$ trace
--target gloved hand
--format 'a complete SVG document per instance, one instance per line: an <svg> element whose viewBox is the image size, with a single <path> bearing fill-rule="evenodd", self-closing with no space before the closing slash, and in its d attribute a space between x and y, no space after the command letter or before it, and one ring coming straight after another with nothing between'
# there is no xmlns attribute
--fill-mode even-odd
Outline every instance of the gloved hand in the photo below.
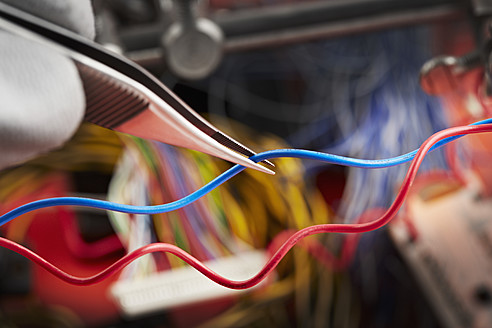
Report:
<svg viewBox="0 0 492 328"><path fill-rule="evenodd" d="M85 99L82 85L75 66L71 60L43 46L0 30L0 169L17 164L60 146L71 137L81 122L85 111ZM92 39L95 33L94 18L90 0L0 0L5 3L45 19Z"/></svg>

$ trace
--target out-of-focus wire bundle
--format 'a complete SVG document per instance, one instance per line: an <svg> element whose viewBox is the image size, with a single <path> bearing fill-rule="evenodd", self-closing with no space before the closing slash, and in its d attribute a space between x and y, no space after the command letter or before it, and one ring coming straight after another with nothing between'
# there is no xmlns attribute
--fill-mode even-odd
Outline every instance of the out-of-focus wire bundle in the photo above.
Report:
<svg viewBox="0 0 492 328"><path fill-rule="evenodd" d="M267 249L271 241L282 231L289 228L297 230L310 225L329 222L331 215L320 194L303 180L304 170L300 160L290 159L276 160L276 170L281 178L265 179L263 175L249 170L204 197L180 210L152 216L110 213L111 220L128 252L151 242L158 241L174 244L189 252L202 261L215 259L254 249ZM124 136L125 151L118 165L111 183L108 196L109 200L121 203L145 205L160 204L181 198L195 190L229 167L227 163L196 152ZM210 322L210 326L232 326L252 324L276 325L289 325L286 305L295 300L298 322L329 320L319 313L313 317L312 297L324 300L316 303L328 305L332 296L329 292L319 293L310 291L317 284L331 285L331 273L318 263L303 249L294 251L279 267L277 280L239 301L230 309ZM175 269L183 265L182 261L171 255L147 256L125 270L120 279L141 279L159 271ZM256 149L271 149L285 146L276 138L266 136L254 141L254 134L234 123L228 122L234 126L233 130L225 132L246 141Z"/></svg>
<svg viewBox="0 0 492 328"><path fill-rule="evenodd" d="M424 27L416 27L293 46L268 52L240 54L227 58L218 73L209 80L209 111L260 126L281 136L295 148L309 148L359 158L382 158L406 152L417 147L429 135L448 126L439 100L424 94L418 83L418 73L422 64L431 57L431 29ZM349 222L355 220L366 208L388 206L395 189L394 181L401 181L406 167L402 166L384 172L350 169L340 212L340 216ZM443 156L434 154L425 163L423 168L446 168ZM306 163L313 169L320 168L319 163ZM367 193L364 185L370 185L374 192Z"/></svg>
<svg viewBox="0 0 492 328"><path fill-rule="evenodd" d="M334 146L322 147L327 151L363 158L386 158L389 154L403 152L415 148L429 135L447 126L439 101L424 94L418 83L418 72L423 62L430 56L429 29L419 28L388 32L366 39L363 47L359 48L360 53L369 52L372 56L360 58L365 62L362 68L367 71L363 78L356 78L357 72L336 72L334 77L338 82L332 92L335 100L333 105L336 122L341 128L341 141ZM365 209L376 206L387 206L391 199L395 189L395 181L401 181L406 168L402 166L384 172L350 169L342 209L345 219L350 220L361 214ZM442 154L438 153L429 157L423 169L447 167ZM367 193L364 187L370 185L377 192ZM336 97L344 92L346 96Z"/></svg>

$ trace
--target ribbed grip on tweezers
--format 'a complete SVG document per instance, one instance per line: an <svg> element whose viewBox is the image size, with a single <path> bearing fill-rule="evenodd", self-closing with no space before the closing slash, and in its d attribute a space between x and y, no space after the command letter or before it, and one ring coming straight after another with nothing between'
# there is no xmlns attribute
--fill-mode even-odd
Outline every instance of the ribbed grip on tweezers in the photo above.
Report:
<svg viewBox="0 0 492 328"><path fill-rule="evenodd" d="M86 109L85 120L110 129L114 129L148 108L149 102L130 88L117 80L81 63L76 62L76 65L80 74L86 97Z"/></svg>

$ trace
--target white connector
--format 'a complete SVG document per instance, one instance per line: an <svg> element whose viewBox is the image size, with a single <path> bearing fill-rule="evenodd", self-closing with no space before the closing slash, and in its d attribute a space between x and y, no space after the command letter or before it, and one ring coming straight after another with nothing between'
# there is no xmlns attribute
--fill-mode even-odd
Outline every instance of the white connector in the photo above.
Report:
<svg viewBox="0 0 492 328"><path fill-rule="evenodd" d="M116 282L111 288L111 292L123 314L129 317L137 316L182 305L194 303L240 293L245 290L234 290L218 285L207 278L190 266L179 268L155 274L140 280L124 280ZM230 279L239 280L245 280L258 273L267 261L267 257L265 251L252 251L238 254L203 263L214 271Z"/></svg>

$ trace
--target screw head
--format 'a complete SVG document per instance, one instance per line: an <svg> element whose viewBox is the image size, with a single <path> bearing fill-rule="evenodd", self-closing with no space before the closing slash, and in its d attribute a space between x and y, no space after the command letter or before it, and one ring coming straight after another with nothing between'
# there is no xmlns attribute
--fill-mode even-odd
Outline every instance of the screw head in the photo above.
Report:
<svg viewBox="0 0 492 328"><path fill-rule="evenodd" d="M200 17L196 22L194 29L187 29L180 24L176 24L172 25L164 36L163 40L163 44L166 51L166 60L171 70L179 77L190 80L195 80L204 78L210 75L219 64L222 58L223 44L223 34L219 27L211 21Z"/></svg>

